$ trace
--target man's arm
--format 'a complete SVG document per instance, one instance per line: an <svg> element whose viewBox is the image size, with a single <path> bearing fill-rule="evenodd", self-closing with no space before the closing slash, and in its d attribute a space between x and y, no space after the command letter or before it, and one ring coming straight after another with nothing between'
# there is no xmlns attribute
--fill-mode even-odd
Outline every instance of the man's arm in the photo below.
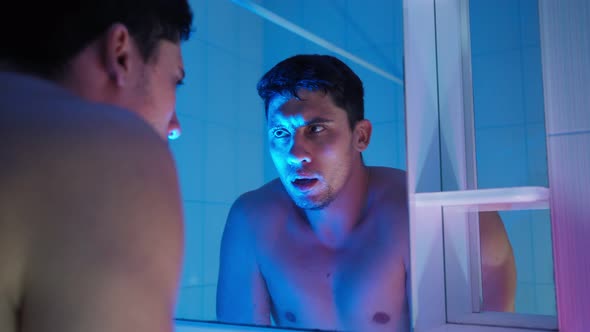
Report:
<svg viewBox="0 0 590 332"><path fill-rule="evenodd" d="M514 306L516 287L516 270L513 252L503 223L498 213L494 211L479 213L480 244L482 277L483 300L482 309L488 311L510 312L514 311Z"/></svg>
<svg viewBox="0 0 590 332"><path fill-rule="evenodd" d="M219 276L217 288L217 319L223 322L251 324L270 325L270 302L266 284L258 267L254 246L255 236L248 224L247 213L252 207L246 206L244 194L233 205L228 216L221 243L220 264Z"/></svg>
<svg viewBox="0 0 590 332"><path fill-rule="evenodd" d="M37 193L31 192L31 210L28 214L31 238L24 277L21 312L21 331L92 332L173 331L173 318L183 247L181 204L175 168L168 147L150 128L134 120L114 115L104 123L100 117L48 132L38 133L48 142L45 149L35 156L36 160L48 161L37 169L38 177L32 176L27 186L38 189Z"/></svg>

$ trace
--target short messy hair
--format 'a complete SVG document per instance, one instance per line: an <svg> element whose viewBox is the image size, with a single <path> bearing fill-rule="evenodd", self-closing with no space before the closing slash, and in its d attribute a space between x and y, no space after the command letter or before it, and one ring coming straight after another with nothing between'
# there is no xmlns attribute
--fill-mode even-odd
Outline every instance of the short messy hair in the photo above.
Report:
<svg viewBox="0 0 590 332"><path fill-rule="evenodd" d="M12 6L4 8L0 16L0 39L2 43L0 50L0 62L8 63L22 71L32 73L50 79L54 79L62 75L69 61L87 46L116 23L124 24L134 39L144 60L149 60L161 39L176 42L187 40L191 33L193 14L187 0L34 0L25 1L14 1ZM27 26L29 31L33 31L33 35L14 32L22 26Z"/></svg>
<svg viewBox="0 0 590 332"><path fill-rule="evenodd" d="M294 55L278 63L261 78L257 85L258 94L264 100L265 113L268 118L268 105L275 96L282 96L299 98L297 92L300 88L312 91L322 91L331 97L335 105L345 110L347 114L351 130L356 123L364 118L364 88L361 80L346 64L334 56L311 54Z"/></svg>

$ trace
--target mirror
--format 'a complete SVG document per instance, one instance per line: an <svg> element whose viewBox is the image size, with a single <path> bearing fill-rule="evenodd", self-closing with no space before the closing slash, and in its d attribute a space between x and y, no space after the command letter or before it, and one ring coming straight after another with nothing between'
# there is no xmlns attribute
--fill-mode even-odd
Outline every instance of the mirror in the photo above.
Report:
<svg viewBox="0 0 590 332"><path fill-rule="evenodd" d="M524 186L535 186L548 187L542 76L538 8L538 0L469 1L469 8L474 119L478 189ZM556 314L550 217L549 210L498 211L511 246L516 266L516 287L513 307L503 309L520 313L550 315ZM490 214L480 215L480 239L491 225L483 219L490 219ZM494 283L484 277L483 281L484 297L493 297L492 293L486 293L486 283ZM498 307L490 310L504 310ZM486 245L482 242L482 250Z"/></svg>
<svg viewBox="0 0 590 332"><path fill-rule="evenodd" d="M365 117L373 123L373 133L369 148L363 153L365 164L402 169L406 166L403 88L403 65L402 0L388 1L373 5L361 0L335 1L331 0L311 1L260 0L256 1L202 0L191 1L195 14L196 31L190 41L183 45L183 56L187 75L186 84L179 90L177 104L178 115L183 135L170 143L177 163L185 211L185 254L176 314L177 319L216 321L216 296L218 277L221 239L230 207L241 194L256 189L278 176L269 154L263 101L257 96L256 85L263 74L278 62L296 54L314 53L335 55L351 67L363 82L365 91Z"/></svg>

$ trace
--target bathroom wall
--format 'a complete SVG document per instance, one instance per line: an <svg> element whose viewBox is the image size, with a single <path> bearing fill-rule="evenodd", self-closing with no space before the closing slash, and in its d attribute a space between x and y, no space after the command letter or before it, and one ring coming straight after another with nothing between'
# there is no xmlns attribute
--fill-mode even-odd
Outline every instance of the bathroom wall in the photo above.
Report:
<svg viewBox="0 0 590 332"><path fill-rule="evenodd" d="M176 314L177 319L215 320L215 297L219 260L219 247L226 216L233 201L243 192L254 189L277 175L267 152L264 133L265 123L263 106L257 95L255 86L259 78L278 61L299 53L325 53L339 56L335 51L342 49L383 71L403 79L402 0L387 1L368 0L310 0L290 1L278 0L252 1L329 43L331 48L323 47L268 20L230 0L192 0L196 30L191 40L184 44L183 53L187 75L186 83L179 91L177 109L183 132L179 139L171 142L171 148L177 161L185 210L186 228L185 258ZM358 74L365 84L366 117L373 122L373 138L364 156L367 164L405 168L405 143L403 86L347 58L340 57Z"/></svg>
<svg viewBox="0 0 590 332"><path fill-rule="evenodd" d="M185 257L176 316L180 318L205 319L214 319L214 300L216 288L218 263L218 250L225 217L232 202L241 192L255 188L263 183L263 166L264 162L262 145L263 115L254 88L257 79L262 73L262 20L247 13L229 1L211 0L190 1L194 11L196 29L191 39L183 45L183 53L187 76L185 85L178 92L177 110L183 133L179 139L170 143L177 162L181 184L186 222Z"/></svg>
<svg viewBox="0 0 590 332"><path fill-rule="evenodd" d="M538 0L500 0L496 1L470 1L469 5L476 141L478 188L493 188L523 186L539 186L548 187L546 140L538 8ZM550 216L549 210L500 211L513 248L517 267L516 312L556 315Z"/></svg>
<svg viewBox="0 0 590 332"><path fill-rule="evenodd" d="M590 114L590 98L589 90L590 82L590 3L586 0L563 0L558 2L539 1L541 29L543 74L546 115L550 186L552 191L551 204L552 229L555 246L557 291L559 327L560 331L590 331L590 296L590 285L588 281L590 277L590 266L588 238L590 237L590 206L589 202L590 190Z"/></svg>

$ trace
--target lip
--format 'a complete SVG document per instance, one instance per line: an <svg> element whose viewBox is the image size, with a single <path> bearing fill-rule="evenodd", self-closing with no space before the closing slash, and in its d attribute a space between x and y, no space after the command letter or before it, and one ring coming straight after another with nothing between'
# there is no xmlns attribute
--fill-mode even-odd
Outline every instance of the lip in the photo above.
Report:
<svg viewBox="0 0 590 332"><path fill-rule="evenodd" d="M305 192L312 190L313 188L319 181L317 178L307 177L297 177L291 181L291 185L300 191Z"/></svg>

